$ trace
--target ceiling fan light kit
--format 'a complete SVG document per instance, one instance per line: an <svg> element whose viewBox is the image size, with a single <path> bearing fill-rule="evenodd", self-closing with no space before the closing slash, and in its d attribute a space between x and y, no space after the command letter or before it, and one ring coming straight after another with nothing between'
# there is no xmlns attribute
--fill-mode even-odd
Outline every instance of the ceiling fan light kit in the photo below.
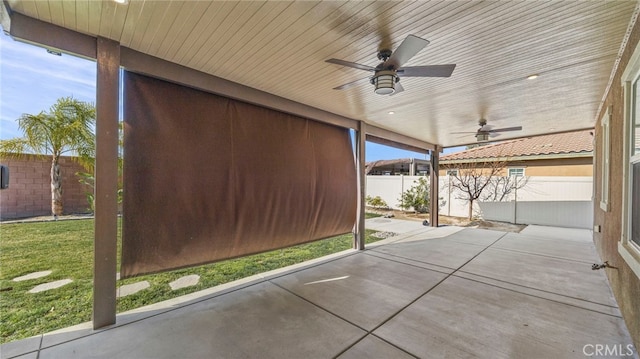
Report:
<svg viewBox="0 0 640 359"><path fill-rule="evenodd" d="M487 132L478 132L475 136L478 142L485 142L489 140L489 133Z"/></svg>
<svg viewBox="0 0 640 359"><path fill-rule="evenodd" d="M398 76L396 75L394 71L379 71L375 76L371 78L371 83L375 86L374 93L382 95L389 95L395 93L396 91L395 85L399 80Z"/></svg>

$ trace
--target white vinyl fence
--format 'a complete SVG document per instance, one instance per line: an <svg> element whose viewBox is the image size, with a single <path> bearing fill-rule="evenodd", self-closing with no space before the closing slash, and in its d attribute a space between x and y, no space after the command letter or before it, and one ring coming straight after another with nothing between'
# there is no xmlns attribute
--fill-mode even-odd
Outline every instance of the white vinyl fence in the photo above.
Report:
<svg viewBox="0 0 640 359"><path fill-rule="evenodd" d="M591 229L593 222L593 203L592 198L593 190L592 177L529 177L526 185L511 195L505 202L489 202L477 201L474 205L474 215L482 219L522 224L533 224L566 227ZM414 185L419 176L367 176L366 194L373 197L380 196L391 208L400 209L400 201L401 193ZM468 202L461 199L461 195L452 185L454 179L447 176L440 176L440 214L449 216L468 217Z"/></svg>

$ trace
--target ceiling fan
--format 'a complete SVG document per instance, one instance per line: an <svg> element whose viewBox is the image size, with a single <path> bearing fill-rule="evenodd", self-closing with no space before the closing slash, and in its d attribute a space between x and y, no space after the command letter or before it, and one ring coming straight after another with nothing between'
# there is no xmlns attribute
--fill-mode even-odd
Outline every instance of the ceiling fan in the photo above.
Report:
<svg viewBox="0 0 640 359"><path fill-rule="evenodd" d="M413 35L408 35L396 50L383 49L379 51L377 56L382 62L375 67L333 58L325 61L326 62L358 69L373 72L373 77L360 79L334 88L334 90L343 90L351 87L368 78L375 87L374 92L381 95L391 95L405 90L399 82L400 77L450 77L456 65L454 64L401 67L420 51L429 44L429 41Z"/></svg>
<svg viewBox="0 0 640 359"><path fill-rule="evenodd" d="M488 141L490 136L492 137L497 136L499 132L518 131L522 130L522 126L507 127L507 128L492 129L491 126L487 125L487 119L480 119L479 124L480 128L475 132L452 132L452 134L461 134L474 133L476 138L478 142L484 142Z"/></svg>

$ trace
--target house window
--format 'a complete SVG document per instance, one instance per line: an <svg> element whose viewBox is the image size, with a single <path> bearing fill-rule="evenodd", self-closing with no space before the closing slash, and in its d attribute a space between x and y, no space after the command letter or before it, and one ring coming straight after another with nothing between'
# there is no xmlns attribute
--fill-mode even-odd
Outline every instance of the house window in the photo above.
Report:
<svg viewBox="0 0 640 359"><path fill-rule="evenodd" d="M458 176L458 170L456 169L452 169L454 170L447 170L446 173L447 176Z"/></svg>
<svg viewBox="0 0 640 359"><path fill-rule="evenodd" d="M603 211L609 211L609 188L610 166L610 120L612 109L609 107L608 113L602 122L601 129L602 136L601 137L601 164L602 168L601 177L601 197L600 206Z"/></svg>
<svg viewBox="0 0 640 359"><path fill-rule="evenodd" d="M640 277L640 45L635 50L622 76L624 95L624 113L623 132L624 130L622 169L623 184L622 223L622 238L618 245L618 250L621 256L638 277Z"/></svg>
<svg viewBox="0 0 640 359"><path fill-rule="evenodd" d="M508 168L508 176L510 177L514 176L515 177L524 177L525 173L525 169L523 168Z"/></svg>

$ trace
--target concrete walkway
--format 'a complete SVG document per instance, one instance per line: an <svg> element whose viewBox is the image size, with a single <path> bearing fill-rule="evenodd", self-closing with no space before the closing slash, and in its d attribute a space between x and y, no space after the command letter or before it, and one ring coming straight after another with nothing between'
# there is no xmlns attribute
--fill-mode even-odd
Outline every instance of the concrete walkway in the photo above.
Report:
<svg viewBox="0 0 640 359"><path fill-rule="evenodd" d="M119 315L116 326L93 332L89 323L1 346L2 358L331 358L440 358L444 357L513 358L583 358L592 353L596 344L627 349L632 343L603 271L591 271L591 263L599 262L592 243L581 233L546 227L532 235L453 227L430 228L416 222L393 220L383 222L367 220L369 227L403 234L377 243L362 252L350 251L210 289Z"/></svg>

